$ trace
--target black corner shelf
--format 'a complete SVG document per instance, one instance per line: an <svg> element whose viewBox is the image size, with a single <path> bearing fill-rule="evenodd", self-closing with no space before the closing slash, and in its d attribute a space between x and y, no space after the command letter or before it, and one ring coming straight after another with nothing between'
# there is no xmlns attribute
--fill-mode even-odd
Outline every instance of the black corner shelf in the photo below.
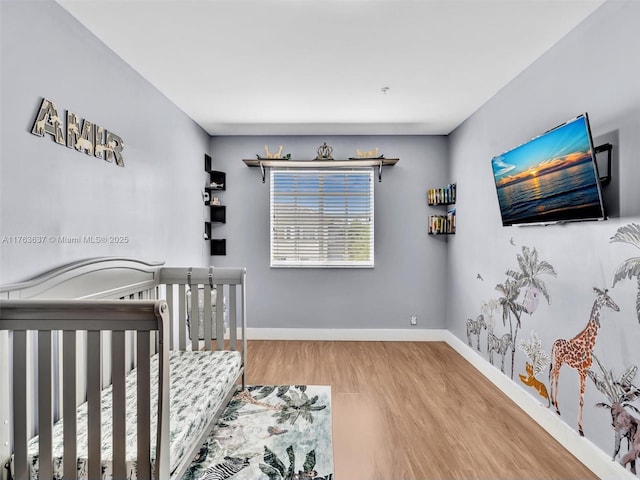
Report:
<svg viewBox="0 0 640 480"><path fill-rule="evenodd" d="M210 239L210 253L213 257L215 255L218 256L226 256L226 239Z"/></svg>
<svg viewBox="0 0 640 480"><path fill-rule="evenodd" d="M210 223L226 223L226 206L220 205L208 205L210 210Z"/></svg>
<svg viewBox="0 0 640 480"><path fill-rule="evenodd" d="M213 224L222 224L226 223L226 206L222 205L213 205L205 202L205 206L209 207L210 214L209 219L211 220L205 222L205 239L210 243L210 256L222 256L226 255L226 239L212 238ZM206 153L204 156L204 169L209 175L209 184L205 186L205 191L210 192L226 190L226 173L221 171L212 170L212 157Z"/></svg>
<svg viewBox="0 0 640 480"><path fill-rule="evenodd" d="M221 171L212 170L212 157L207 154L204 155L205 163L205 170L209 175L209 185L205 186L205 190L211 191L218 190L226 190L226 173Z"/></svg>
<svg viewBox="0 0 640 480"><path fill-rule="evenodd" d="M226 173L219 171L208 171L209 175L209 184L204 188L209 191L217 191L215 190L221 191L226 190Z"/></svg>
<svg viewBox="0 0 640 480"><path fill-rule="evenodd" d="M451 231L453 232L428 232L428 235L434 235L432 236L443 235L455 235L455 231Z"/></svg>

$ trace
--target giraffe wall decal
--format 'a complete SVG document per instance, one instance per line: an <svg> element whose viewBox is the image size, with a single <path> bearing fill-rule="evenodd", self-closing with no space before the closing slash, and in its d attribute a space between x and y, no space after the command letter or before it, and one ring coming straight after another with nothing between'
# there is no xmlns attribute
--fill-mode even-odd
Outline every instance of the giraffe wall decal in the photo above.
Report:
<svg viewBox="0 0 640 480"><path fill-rule="evenodd" d="M605 306L617 312L619 308L605 290L594 288L596 299L593 305L589 321L584 329L572 339L559 339L554 342L551 351L552 360L550 365L549 382L551 392L551 403L556 407L556 412L560 414L558 402L558 382L560 370L563 364L577 370L579 375L579 382L580 398L578 414L578 427L580 436L584 436L582 424L582 411L584 403L585 382L588 370L592 363L592 352L595 345L600 324L600 310Z"/></svg>

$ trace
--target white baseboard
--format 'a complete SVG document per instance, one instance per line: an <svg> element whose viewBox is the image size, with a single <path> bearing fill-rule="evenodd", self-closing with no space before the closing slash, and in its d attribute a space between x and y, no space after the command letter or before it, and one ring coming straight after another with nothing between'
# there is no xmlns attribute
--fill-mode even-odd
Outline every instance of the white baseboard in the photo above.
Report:
<svg viewBox="0 0 640 480"><path fill-rule="evenodd" d="M246 333L248 339L255 340L301 340L334 341L445 341L449 334L448 330L440 329L324 329L302 328L247 328Z"/></svg>
<svg viewBox="0 0 640 480"><path fill-rule="evenodd" d="M587 467L603 480L619 480L623 479L638 480L638 477L632 474L586 438L582 437L553 411L538 401L521 387L448 330L444 329L318 329L296 328L247 328L247 338L254 340L306 340L329 341L443 341L447 343L459 353L481 373L509 397L526 413Z"/></svg>

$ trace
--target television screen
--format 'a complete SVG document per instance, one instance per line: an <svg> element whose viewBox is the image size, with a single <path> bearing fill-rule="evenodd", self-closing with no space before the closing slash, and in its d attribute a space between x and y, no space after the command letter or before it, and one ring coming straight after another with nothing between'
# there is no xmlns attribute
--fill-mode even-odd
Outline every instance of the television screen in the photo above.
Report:
<svg viewBox="0 0 640 480"><path fill-rule="evenodd" d="M600 220L605 218L597 168L587 114L585 113L515 148L493 158L492 164L502 221L504 226L520 224L542 224L582 220Z"/></svg>

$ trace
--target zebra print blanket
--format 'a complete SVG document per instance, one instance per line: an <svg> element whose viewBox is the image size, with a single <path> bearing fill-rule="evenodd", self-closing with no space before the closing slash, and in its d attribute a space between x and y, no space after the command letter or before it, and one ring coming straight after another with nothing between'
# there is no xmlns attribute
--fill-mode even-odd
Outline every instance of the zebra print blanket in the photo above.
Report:
<svg viewBox="0 0 640 480"><path fill-rule="evenodd" d="M221 480L225 479L240 480L333 480L333 453L331 427L330 386L250 386L235 395L210 436L186 473L182 480Z"/></svg>

